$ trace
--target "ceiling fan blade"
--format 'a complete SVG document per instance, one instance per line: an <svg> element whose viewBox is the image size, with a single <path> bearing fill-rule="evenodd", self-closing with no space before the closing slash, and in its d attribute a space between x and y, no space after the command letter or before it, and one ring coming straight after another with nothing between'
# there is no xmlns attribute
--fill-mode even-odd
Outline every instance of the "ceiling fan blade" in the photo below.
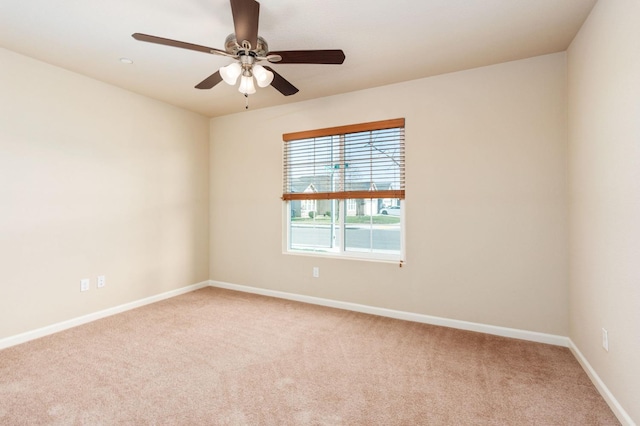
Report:
<svg viewBox="0 0 640 426"><path fill-rule="evenodd" d="M271 84L274 88L283 94L283 95L288 96L292 95L298 92L299 90L283 77L271 68L272 67L265 66L263 67L270 71L274 74L274 78Z"/></svg>
<svg viewBox="0 0 640 426"><path fill-rule="evenodd" d="M277 55L281 57L281 60L275 62L284 64L289 63L320 64L342 64L345 59L345 55L343 51L338 49L333 50L302 50L280 51L269 51L268 56Z"/></svg>
<svg viewBox="0 0 640 426"><path fill-rule="evenodd" d="M200 89L210 89L222 81L222 78L219 71L216 71L215 73L208 77L197 85L196 84L195 88Z"/></svg>
<svg viewBox="0 0 640 426"><path fill-rule="evenodd" d="M223 50L213 48L185 42L139 33L135 33L131 36L137 40L147 42L180 48L208 53L234 57L234 55L232 55Z"/></svg>
<svg viewBox="0 0 640 426"><path fill-rule="evenodd" d="M259 14L260 4L254 0L230 0L234 24L235 34L237 42L241 47L244 40L248 41L253 49L257 48L258 34Z"/></svg>

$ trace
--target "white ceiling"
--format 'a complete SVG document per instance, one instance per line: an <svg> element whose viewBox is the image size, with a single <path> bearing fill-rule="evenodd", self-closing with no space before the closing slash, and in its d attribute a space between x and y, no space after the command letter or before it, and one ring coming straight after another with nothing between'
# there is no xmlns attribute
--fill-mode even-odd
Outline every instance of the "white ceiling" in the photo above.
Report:
<svg viewBox="0 0 640 426"><path fill-rule="evenodd" d="M273 68L301 91L286 98L271 87L260 89L248 98L252 109L325 96L566 50L597 0L262 0L261 5L259 34L268 41L270 50L327 49L342 49L347 57L343 65L273 64ZM0 0L0 46L54 65L211 117L243 111L245 99L235 88L222 83L210 90L197 90L194 86L231 60L225 57L137 41L130 34L137 32L223 49L225 37L234 31L229 0ZM133 65L125 65L118 60L122 57L133 59Z"/></svg>

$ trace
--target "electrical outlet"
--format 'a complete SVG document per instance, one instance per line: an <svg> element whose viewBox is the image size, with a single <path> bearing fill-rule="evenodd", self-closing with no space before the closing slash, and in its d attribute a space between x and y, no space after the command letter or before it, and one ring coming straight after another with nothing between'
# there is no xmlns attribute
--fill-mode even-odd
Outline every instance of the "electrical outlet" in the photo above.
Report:
<svg viewBox="0 0 640 426"><path fill-rule="evenodd" d="M90 279L81 279L80 286L80 292L87 291L90 289Z"/></svg>
<svg viewBox="0 0 640 426"><path fill-rule="evenodd" d="M104 288L106 284L106 277L105 275L101 275L97 277L97 289Z"/></svg>
<svg viewBox="0 0 640 426"><path fill-rule="evenodd" d="M313 277L315 278L319 278L319 267L313 267Z"/></svg>
<svg viewBox="0 0 640 426"><path fill-rule="evenodd" d="M604 350L608 352L609 347L608 340L608 333L606 329L602 328L602 346L604 349Z"/></svg>

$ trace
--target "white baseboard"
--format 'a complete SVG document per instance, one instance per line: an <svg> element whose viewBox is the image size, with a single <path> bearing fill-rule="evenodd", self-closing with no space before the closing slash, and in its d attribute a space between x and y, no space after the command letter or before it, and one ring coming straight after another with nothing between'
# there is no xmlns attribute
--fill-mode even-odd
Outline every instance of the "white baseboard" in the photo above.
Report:
<svg viewBox="0 0 640 426"><path fill-rule="evenodd" d="M607 403L622 425L629 426L635 426L635 423L613 395L578 348L570 338L569 340L569 348L589 377L600 394Z"/></svg>
<svg viewBox="0 0 640 426"><path fill-rule="evenodd" d="M253 287L226 283L212 280L209 285L216 287L290 300L336 308L398 319L447 327L513 338L565 347L570 346L568 337L510 328L482 324L402 311L388 309L322 298Z"/></svg>
<svg viewBox="0 0 640 426"><path fill-rule="evenodd" d="M6 338L0 340L0 350L71 328L126 311L196 290L210 285L210 281L205 281L200 283L188 286L160 294L124 304L79 317L54 324Z"/></svg>

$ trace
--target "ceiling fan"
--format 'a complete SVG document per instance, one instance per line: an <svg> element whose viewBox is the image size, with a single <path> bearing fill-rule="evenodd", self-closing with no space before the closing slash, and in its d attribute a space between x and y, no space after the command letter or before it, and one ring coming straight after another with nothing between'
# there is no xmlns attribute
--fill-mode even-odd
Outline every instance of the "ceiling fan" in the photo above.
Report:
<svg viewBox="0 0 640 426"><path fill-rule="evenodd" d="M259 87L272 86L284 95L289 96L298 92L299 90L269 66L263 66L258 63L265 60L270 63L293 64L342 64L345 59L344 51L338 49L330 50L305 50L269 51L266 40L258 35L259 14L260 4L254 0L230 0L235 32L226 37L224 50L199 45L135 32L132 36L136 40L170 46L233 58L234 62L220 69L195 86L198 89L211 89L223 80L230 85L235 85L239 76L241 80L238 90L246 96L256 91L253 79L255 78Z"/></svg>

